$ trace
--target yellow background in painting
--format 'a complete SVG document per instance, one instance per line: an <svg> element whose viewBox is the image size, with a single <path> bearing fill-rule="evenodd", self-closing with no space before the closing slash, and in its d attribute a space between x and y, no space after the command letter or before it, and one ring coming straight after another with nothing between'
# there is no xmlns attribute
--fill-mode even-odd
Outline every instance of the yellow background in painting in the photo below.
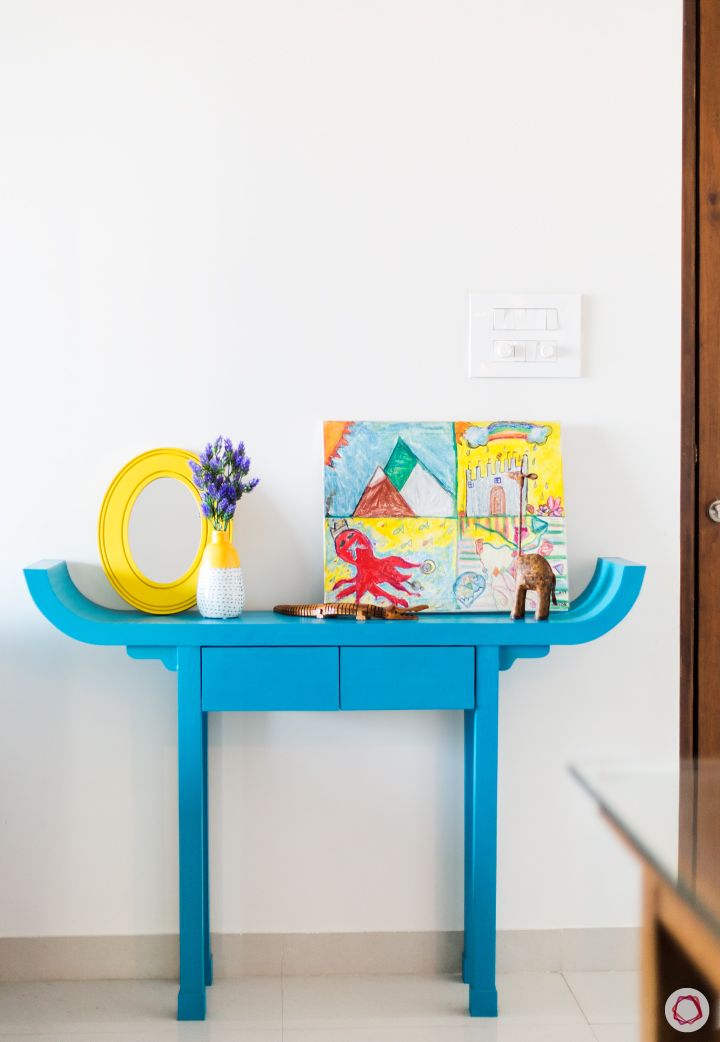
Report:
<svg viewBox="0 0 720 1042"><path fill-rule="evenodd" d="M480 465L484 476L487 472L487 464L492 461L497 467L500 459L507 469L509 460L514 458L518 466L524 455L528 456L528 470L539 475L539 480L528 483L528 503L537 509L550 496L562 498L562 508L565 512L559 423L547 421L537 422L536 426L549 426L553 429L544 445L533 445L521 438L501 438L491 441L487 445L472 449L462 437L462 432L470 426L487 426L490 421L475 421L471 423L459 423L455 425L457 444L458 476L458 513L463 514L466 508L466 470Z"/></svg>
<svg viewBox="0 0 720 1042"><path fill-rule="evenodd" d="M413 554L416 561L421 554L433 558L433 549L445 549L455 545L457 537L457 522L455 518L442 519L436 518L401 517L384 519L372 518L348 518L348 527L358 527L372 539L374 550L377 556ZM326 519L325 568L325 593L330 598L333 586L338 580L354 576L357 572L354 567L338 558L332 548L332 519ZM365 597L370 601L375 601L375 597ZM451 584L453 575L446 580Z"/></svg>

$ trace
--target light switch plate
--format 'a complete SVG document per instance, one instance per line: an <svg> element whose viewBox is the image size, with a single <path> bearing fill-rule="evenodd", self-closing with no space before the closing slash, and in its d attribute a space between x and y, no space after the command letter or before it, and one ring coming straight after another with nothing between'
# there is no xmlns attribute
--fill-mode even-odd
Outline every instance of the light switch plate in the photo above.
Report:
<svg viewBox="0 0 720 1042"><path fill-rule="evenodd" d="M581 295L572 293L503 293L479 292L470 294L469 376L481 378L574 378L581 376Z"/></svg>

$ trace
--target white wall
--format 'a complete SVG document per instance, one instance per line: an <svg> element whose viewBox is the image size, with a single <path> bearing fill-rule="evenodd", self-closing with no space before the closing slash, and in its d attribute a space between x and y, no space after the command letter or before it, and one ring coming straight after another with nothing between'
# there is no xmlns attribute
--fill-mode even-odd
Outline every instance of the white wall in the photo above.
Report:
<svg viewBox="0 0 720 1042"><path fill-rule="evenodd" d="M96 518L104 491L118 468L140 451L167 444L195 448L220 431L245 438L263 484L241 507L236 533L253 608L321 596L321 419L556 417L564 422L572 590L583 589L598 555L620 555L648 563L647 583L632 617L602 641L517 665L503 677L500 729L499 927L532 928L633 924L639 919L636 870L566 772L566 763L598 756L671 758L676 748L677 687L680 80L680 0L543 1L303 0L67 2L2 0L0 4L0 247L3 486L1 566L0 935L162 932L176 929L175 677L156 663L131 662L120 649L81 647L53 631L32 606L19 569L39 557L67 557L85 590L97 588ZM461 927L461 727L459 714L227 715L211 721L213 926L224 931L327 931ZM567 382L471 381L466 374L467 293L483 288L580 290L585 295L586 376Z"/></svg>

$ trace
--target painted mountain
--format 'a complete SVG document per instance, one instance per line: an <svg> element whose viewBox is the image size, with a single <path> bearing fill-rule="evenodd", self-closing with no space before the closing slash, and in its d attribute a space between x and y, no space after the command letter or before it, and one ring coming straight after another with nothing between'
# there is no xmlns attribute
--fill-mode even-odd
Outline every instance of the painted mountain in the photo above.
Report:
<svg viewBox="0 0 720 1042"><path fill-rule="evenodd" d="M543 554L555 571L558 611L568 606L564 503L559 424L504 420L487 422L367 422L327 421L324 426L325 456L325 600L405 605L428 604L433 611L508 611L512 603L518 534L521 527L523 552Z"/></svg>
<svg viewBox="0 0 720 1042"><path fill-rule="evenodd" d="M453 517L456 511L454 497L419 459L402 438L398 437L385 467L376 467L353 512L354 517Z"/></svg>
<svg viewBox="0 0 720 1042"><path fill-rule="evenodd" d="M414 512L403 497L400 492L390 480L386 472L381 467L377 467L366 487L354 511L354 516L361 517L395 517L412 516Z"/></svg>

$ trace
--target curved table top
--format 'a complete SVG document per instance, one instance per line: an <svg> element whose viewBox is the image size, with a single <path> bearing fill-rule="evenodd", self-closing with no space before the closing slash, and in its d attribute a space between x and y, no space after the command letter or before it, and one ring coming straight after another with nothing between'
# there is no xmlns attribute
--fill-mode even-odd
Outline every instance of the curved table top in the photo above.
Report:
<svg viewBox="0 0 720 1042"><path fill-rule="evenodd" d="M73 583L65 561L40 561L23 571L33 600L44 616L64 634L82 642L99 645L123 645L137 650L136 657L148 657L139 650L199 646L218 646L487 645L523 649L526 657L539 657L552 645L582 644L598 638L616 626L631 609L640 592L646 567L616 558L599 558L591 582L567 611L551 613L549 620L540 622L529 616L523 620L511 620L508 614L492 613L426 614L406 623L369 620L361 624L351 619L317 619L276 615L270 611L250 611L233 620L209 620L192 610L175 615L154 615L106 608L87 599Z"/></svg>

